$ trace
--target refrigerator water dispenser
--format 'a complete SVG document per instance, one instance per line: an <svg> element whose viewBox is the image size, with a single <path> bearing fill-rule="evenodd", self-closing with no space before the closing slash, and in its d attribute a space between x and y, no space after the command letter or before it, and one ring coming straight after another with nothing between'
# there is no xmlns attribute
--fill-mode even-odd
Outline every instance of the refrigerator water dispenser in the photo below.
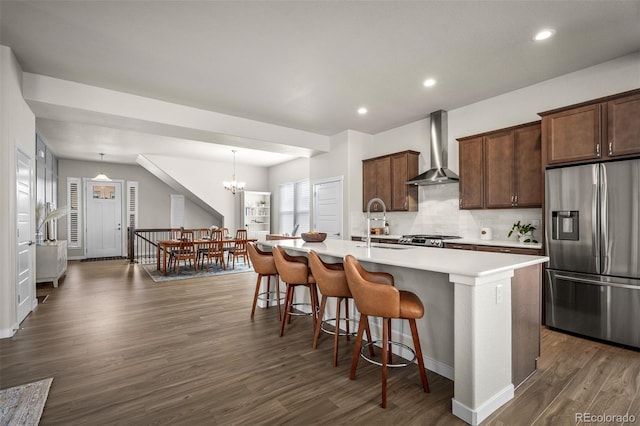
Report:
<svg viewBox="0 0 640 426"><path fill-rule="evenodd" d="M572 211L552 211L552 238L555 240L579 240L579 211L576 210Z"/></svg>

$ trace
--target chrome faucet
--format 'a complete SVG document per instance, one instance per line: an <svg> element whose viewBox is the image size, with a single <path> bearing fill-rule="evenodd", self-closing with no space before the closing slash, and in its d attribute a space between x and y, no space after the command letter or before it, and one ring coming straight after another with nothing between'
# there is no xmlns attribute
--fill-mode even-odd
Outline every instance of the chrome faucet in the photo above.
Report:
<svg viewBox="0 0 640 426"><path fill-rule="evenodd" d="M367 228L366 233L367 237L366 240L366 244L367 248L371 248L371 220L377 221L382 220L386 224L386 208L385 204L382 199L378 198L372 198L367 205ZM382 205L383 211L383 215L382 219L378 218L371 219L371 214L370 210L371 206L374 202L378 202Z"/></svg>

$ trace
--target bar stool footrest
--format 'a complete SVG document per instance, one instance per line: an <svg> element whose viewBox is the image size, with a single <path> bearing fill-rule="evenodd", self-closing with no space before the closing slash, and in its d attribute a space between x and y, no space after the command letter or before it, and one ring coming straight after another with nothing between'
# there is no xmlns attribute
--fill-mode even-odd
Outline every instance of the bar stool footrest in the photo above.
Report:
<svg viewBox="0 0 640 426"><path fill-rule="evenodd" d="M285 300L285 297L281 295L279 300L277 297L277 292L272 290L272 291L267 292L267 291L259 293L258 296L258 300L263 301L268 303L277 302L280 304ZM264 295L269 295L267 296Z"/></svg>
<svg viewBox="0 0 640 426"><path fill-rule="evenodd" d="M329 318L322 321L320 326L322 331L327 334L335 335L335 331L333 331L337 328L334 324L334 330L327 329L325 326L327 323L332 322L335 324L337 318ZM357 326L356 329L355 331L349 333L345 332L339 332L339 336L357 336ZM358 319L342 317L338 320L348 320L353 324L357 324Z"/></svg>
<svg viewBox="0 0 640 426"><path fill-rule="evenodd" d="M298 312L291 311L290 310L289 315L296 316L308 316L312 315L312 312L303 312L299 310L298 311ZM306 303L302 302L300 303L294 303L290 304L290 307L301 306L307 306L312 307L311 303ZM319 309L317 307L316 310L316 315Z"/></svg>
<svg viewBox="0 0 640 426"><path fill-rule="evenodd" d="M413 358L411 360L404 363L387 363L387 367L393 368L400 367L405 367L412 364L416 361L417 357L414 349L402 343L394 341L387 341L392 346L394 346L407 349L409 351L413 354ZM360 356L367 361L375 365L382 366L382 363L376 360L369 357L365 352L368 347L377 343L382 345L382 340L374 340L376 341L369 342L362 345L360 352Z"/></svg>

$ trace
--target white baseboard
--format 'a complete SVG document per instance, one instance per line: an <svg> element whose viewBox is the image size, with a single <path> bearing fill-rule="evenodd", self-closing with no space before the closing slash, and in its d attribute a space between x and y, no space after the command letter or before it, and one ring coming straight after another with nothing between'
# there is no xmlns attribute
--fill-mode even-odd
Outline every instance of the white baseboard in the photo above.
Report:
<svg viewBox="0 0 640 426"><path fill-rule="evenodd" d="M70 256L66 259L71 260L81 260L86 259L86 256Z"/></svg>
<svg viewBox="0 0 640 426"><path fill-rule="evenodd" d="M0 339L8 338L13 337L15 333L18 329L18 325L17 324L12 327L7 329L0 329Z"/></svg>
<svg viewBox="0 0 640 426"><path fill-rule="evenodd" d="M514 398L514 386L510 383L509 385L497 393L491 398L474 410L454 399L452 399L452 410L453 414L470 424L476 426L491 415L495 411L507 402Z"/></svg>

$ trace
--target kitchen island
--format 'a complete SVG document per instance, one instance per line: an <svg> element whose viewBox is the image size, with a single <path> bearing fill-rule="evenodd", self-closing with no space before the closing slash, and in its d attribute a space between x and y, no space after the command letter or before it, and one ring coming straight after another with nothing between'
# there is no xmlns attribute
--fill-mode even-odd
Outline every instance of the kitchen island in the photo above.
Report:
<svg viewBox="0 0 640 426"><path fill-rule="evenodd" d="M314 250L328 261L340 261L349 253L362 262L364 267L373 271L385 271L393 274L398 288L415 292L425 305L425 315L417 324L423 348L424 361L427 368L454 381L453 413L468 423L476 425L514 396L512 364L512 309L518 310L512 303L512 278L516 272L534 269L532 273L524 274L525 280L518 280L518 286L529 286L539 293L541 276L540 269L542 264L548 261L547 257L381 244L374 244L368 249L364 243L344 240L327 240L321 243L307 243L299 241L268 241L261 244L279 245L291 252L299 254ZM407 325L397 320L393 332L395 341L411 341ZM375 340L378 328L379 324L372 328ZM533 325L539 332L539 323Z"/></svg>

